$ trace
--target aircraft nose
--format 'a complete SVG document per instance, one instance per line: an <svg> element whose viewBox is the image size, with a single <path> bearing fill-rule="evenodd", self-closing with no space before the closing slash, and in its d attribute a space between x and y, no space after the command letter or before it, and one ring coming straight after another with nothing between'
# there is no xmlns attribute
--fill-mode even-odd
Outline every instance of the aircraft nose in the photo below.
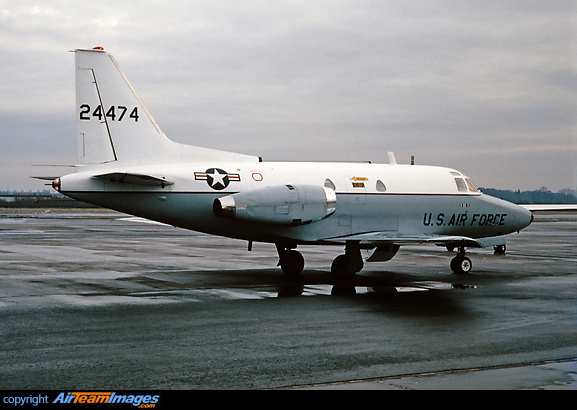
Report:
<svg viewBox="0 0 577 410"><path fill-rule="evenodd" d="M517 230L520 230L528 226L533 222L534 218L534 216L532 212L525 208L520 206L516 206L516 214L515 223Z"/></svg>

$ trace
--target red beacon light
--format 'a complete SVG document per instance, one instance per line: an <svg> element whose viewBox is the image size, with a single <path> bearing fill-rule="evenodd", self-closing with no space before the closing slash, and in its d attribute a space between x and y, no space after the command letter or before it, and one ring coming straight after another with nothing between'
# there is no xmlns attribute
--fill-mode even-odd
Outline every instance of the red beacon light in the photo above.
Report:
<svg viewBox="0 0 577 410"><path fill-rule="evenodd" d="M58 192L60 191L60 178L57 178L51 182L53 183L51 184L53 189Z"/></svg>
<svg viewBox="0 0 577 410"><path fill-rule="evenodd" d="M101 46L96 46L98 47L93 47L93 50L97 50L104 51L104 48Z"/></svg>

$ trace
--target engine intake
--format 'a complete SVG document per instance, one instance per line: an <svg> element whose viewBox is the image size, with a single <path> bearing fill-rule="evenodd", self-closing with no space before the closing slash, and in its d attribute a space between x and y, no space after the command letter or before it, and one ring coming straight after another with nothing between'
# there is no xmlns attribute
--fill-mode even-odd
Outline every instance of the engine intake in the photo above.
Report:
<svg viewBox="0 0 577 410"><path fill-rule="evenodd" d="M281 225L301 225L321 220L333 214L336 210L336 192L330 188L313 185L283 185L264 188L253 191L234 194L215 199L213 206L213 210L216 216L224 218L244 220Z"/></svg>

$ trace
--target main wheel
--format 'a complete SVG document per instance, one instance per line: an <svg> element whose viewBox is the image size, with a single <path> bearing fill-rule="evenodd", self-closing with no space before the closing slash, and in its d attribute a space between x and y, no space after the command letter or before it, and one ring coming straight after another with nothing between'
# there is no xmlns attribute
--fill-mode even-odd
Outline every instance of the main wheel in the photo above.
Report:
<svg viewBox="0 0 577 410"><path fill-rule="evenodd" d="M282 254L280 262L281 268L283 272L288 276L293 277L297 276L303 271L305 262L303 257L301 253L297 251L293 250L287 250Z"/></svg>
<svg viewBox="0 0 577 410"><path fill-rule="evenodd" d="M349 279L354 277L356 273L362 269L362 266L358 267L351 267L350 256L344 254L336 257L333 262L331 266L331 273L334 279L339 279L337 280L345 279Z"/></svg>
<svg viewBox="0 0 577 410"><path fill-rule="evenodd" d="M334 260L331 265L331 274L332 274L334 278L340 278L345 276L347 271L348 263L348 258L344 255L338 255Z"/></svg>
<svg viewBox="0 0 577 410"><path fill-rule="evenodd" d="M472 262L468 257L464 256L457 256L451 260L451 264L450 265L453 272L453 273L458 274L466 274L470 272L472 268Z"/></svg>

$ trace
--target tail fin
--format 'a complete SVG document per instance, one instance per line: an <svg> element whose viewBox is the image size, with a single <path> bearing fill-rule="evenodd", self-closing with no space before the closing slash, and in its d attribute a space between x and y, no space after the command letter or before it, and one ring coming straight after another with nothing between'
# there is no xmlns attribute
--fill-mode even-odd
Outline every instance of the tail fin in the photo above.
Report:
<svg viewBox="0 0 577 410"><path fill-rule="evenodd" d="M145 106L113 57L98 46L91 50L75 50L76 68L76 85L78 152L78 159L80 164L99 164L117 161L126 164L170 163L201 160L258 160L258 158L208 149L177 144L166 137Z"/></svg>

